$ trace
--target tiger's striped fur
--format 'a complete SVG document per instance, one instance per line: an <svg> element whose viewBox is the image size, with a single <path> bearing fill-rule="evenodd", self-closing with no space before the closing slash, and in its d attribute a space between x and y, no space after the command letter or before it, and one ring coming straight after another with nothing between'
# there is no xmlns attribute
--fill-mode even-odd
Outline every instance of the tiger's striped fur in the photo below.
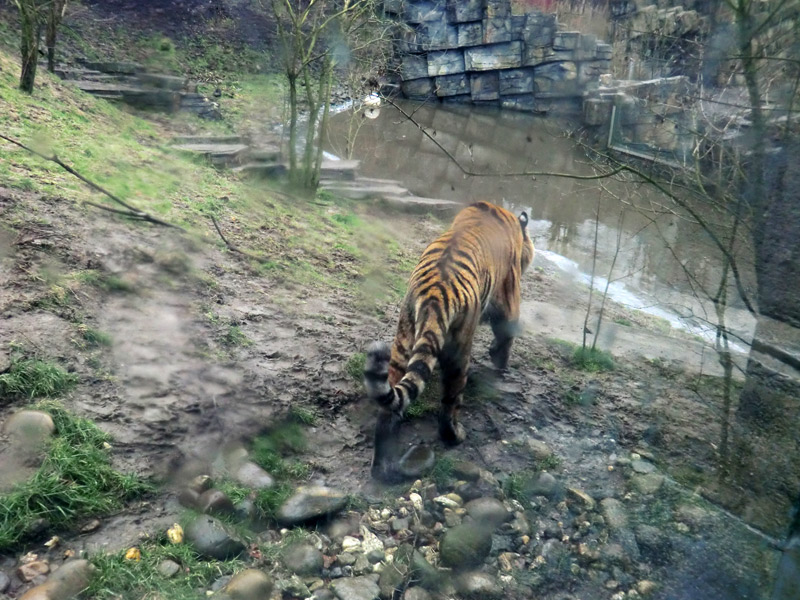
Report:
<svg viewBox="0 0 800 600"><path fill-rule="evenodd" d="M494 333L494 340L489 351L492 362L498 370L506 368L513 339L518 330L521 276L533 260L534 248L526 229L528 218L524 212L518 218L504 208L485 202L479 202L464 209L456 217L450 229L428 246L411 276L406 296L403 302L396 335L391 349L384 343L376 342L368 349L364 378L368 395L382 407L376 428L373 476L384 479L394 479L389 449L405 410L422 392L436 364L441 367L444 391L439 420L440 437L448 444L458 444L465 438L464 428L458 423L458 411L467 379L473 336L478 323L488 321Z"/></svg>

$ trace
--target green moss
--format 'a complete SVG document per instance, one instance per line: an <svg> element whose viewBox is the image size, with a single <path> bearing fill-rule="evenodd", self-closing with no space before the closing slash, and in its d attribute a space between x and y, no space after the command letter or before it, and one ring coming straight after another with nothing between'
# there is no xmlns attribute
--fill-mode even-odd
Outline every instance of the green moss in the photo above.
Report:
<svg viewBox="0 0 800 600"><path fill-rule="evenodd" d="M67 372L54 363L37 359L18 359L13 361L8 371L0 375L0 399L52 397L62 394L74 387L78 381L77 375Z"/></svg>
<svg viewBox="0 0 800 600"><path fill-rule="evenodd" d="M610 371L615 368L613 356L609 353L600 349L585 347L587 348L579 347L574 352L571 359L571 364L578 369L591 372Z"/></svg>

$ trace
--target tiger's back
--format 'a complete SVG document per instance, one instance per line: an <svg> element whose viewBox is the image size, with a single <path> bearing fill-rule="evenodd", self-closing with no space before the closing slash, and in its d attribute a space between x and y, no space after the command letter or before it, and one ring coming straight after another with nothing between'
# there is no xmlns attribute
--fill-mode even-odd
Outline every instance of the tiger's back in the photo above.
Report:
<svg viewBox="0 0 800 600"><path fill-rule="evenodd" d="M455 444L464 440L464 430L456 419L466 381L474 332L479 322L488 320L496 337L490 348L491 359L498 369L506 368L513 337L518 327L521 275L533 259L534 249L526 231L527 217L524 213L518 218L503 208L481 201L462 210L447 231L427 247L410 278L408 291L402 305L397 331L390 351L385 344L375 343L369 350L364 374L368 395L384 407L377 424L373 475L392 479L387 448L405 410L421 393L437 362L442 372L444 393L439 421L440 434L445 443Z"/></svg>

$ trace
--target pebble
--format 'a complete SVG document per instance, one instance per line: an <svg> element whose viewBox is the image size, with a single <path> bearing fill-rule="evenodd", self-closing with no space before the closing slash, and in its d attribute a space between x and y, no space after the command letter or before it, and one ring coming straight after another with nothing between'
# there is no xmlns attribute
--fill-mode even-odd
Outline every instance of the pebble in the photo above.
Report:
<svg viewBox="0 0 800 600"><path fill-rule="evenodd" d="M460 460L454 462L452 466L452 471L456 478L470 482L477 481L481 475L481 470L479 466L469 461Z"/></svg>
<svg viewBox="0 0 800 600"><path fill-rule="evenodd" d="M450 509L458 508L461 504L446 496L438 496L433 499L434 503L438 504L446 508L452 508Z"/></svg>
<svg viewBox="0 0 800 600"><path fill-rule="evenodd" d="M34 445L40 443L51 436L55 431L55 425L51 416L45 412L41 411L27 410L22 410L11 416L6 422L3 430L9 437L18 438L19 441Z"/></svg>
<svg viewBox="0 0 800 600"><path fill-rule="evenodd" d="M549 498L555 494L557 489L557 480L553 475L547 472L543 472L527 487L526 492L531 496L542 496Z"/></svg>
<svg viewBox="0 0 800 600"><path fill-rule="evenodd" d="M211 516L201 516L190 523L185 530L186 541L192 545L199 554L212 558L223 560L240 555L245 549L244 544L233 536L221 522Z"/></svg>
<svg viewBox="0 0 800 600"><path fill-rule="evenodd" d="M350 536L345 536L343 539L341 544L343 552L348 552L357 551L361 549L361 541L357 538Z"/></svg>
<svg viewBox="0 0 800 600"><path fill-rule="evenodd" d="M607 498L601 501L601 511L610 529L614 530L624 528L627 524L628 521L626 512L622 503L618 500L614 498Z"/></svg>
<svg viewBox="0 0 800 600"><path fill-rule="evenodd" d="M90 579L96 568L86 560L80 559L78 560L70 560L62 564L60 568L54 572L46 582L31 589L21 596L19 600L68 600L75 597L89 585Z"/></svg>
<svg viewBox="0 0 800 600"><path fill-rule="evenodd" d="M657 493L663 485L665 480L664 476L657 473L651 473L649 474L635 475L631 478L630 483L632 488L641 494L646 495L651 495Z"/></svg>
<svg viewBox="0 0 800 600"><path fill-rule="evenodd" d="M431 596L424 588L417 586L406 589L402 597L402 600L431 600Z"/></svg>
<svg viewBox="0 0 800 600"><path fill-rule="evenodd" d="M639 593L643 595L647 595L653 593L658 587L656 583L652 581L648 580L642 580L637 583L636 588Z"/></svg>
<svg viewBox="0 0 800 600"><path fill-rule="evenodd" d="M396 518L391 521L390 525L393 532L397 533L401 531L405 530L409 528L409 518Z"/></svg>
<svg viewBox="0 0 800 600"><path fill-rule="evenodd" d="M269 597L272 591L273 585L272 579L268 575L262 571L257 569L245 569L235 574L226 585L222 588L221 592L226 596L232 600L262 600Z"/></svg>
<svg viewBox="0 0 800 600"><path fill-rule="evenodd" d="M338 579L331 583L331 588L335 596L340 600L376 600L379 596L380 589L371 576L363 576L359 577Z"/></svg>
<svg viewBox="0 0 800 600"><path fill-rule="evenodd" d="M256 490L271 488L274 484L274 480L271 475L258 465L250 461L242 463L236 470L235 476L236 481L245 486Z"/></svg>
<svg viewBox="0 0 800 600"><path fill-rule="evenodd" d="M442 538L440 545L440 558L442 565L454 568L466 568L482 564L492 549L492 526L484 523L465 523L447 531Z"/></svg>
<svg viewBox="0 0 800 600"><path fill-rule="evenodd" d="M675 515L677 520L682 522L694 529L700 529L709 524L713 517L707 510L699 506L690 504L685 504L678 507Z"/></svg>
<svg viewBox="0 0 800 600"><path fill-rule="evenodd" d="M339 565L346 566L350 566L354 564L356 560L356 558L354 554L347 552L341 552L337 557L337 561Z"/></svg>
<svg viewBox="0 0 800 600"><path fill-rule="evenodd" d="M24 582L29 582L38 576L47 574L50 570L49 563L46 561L35 560L21 565L17 570L17 576Z"/></svg>
<svg viewBox="0 0 800 600"><path fill-rule="evenodd" d="M283 562L287 569L298 575L308 576L320 574L322 570L324 561L322 552L307 543L299 543L291 546L283 553Z"/></svg>
<svg viewBox="0 0 800 600"><path fill-rule="evenodd" d="M345 493L323 486L302 486L280 507L277 517L280 523L286 526L296 525L307 521L334 514L342 510L346 504L347 500Z"/></svg>
<svg viewBox="0 0 800 600"><path fill-rule="evenodd" d="M501 524L510 519L513 515L508 510L502 502L492 497L482 497L468 502L465 506L467 513L475 522L486 522L496 526Z"/></svg>
<svg viewBox="0 0 800 600"><path fill-rule="evenodd" d="M504 595L502 590L496 581L491 575L477 571L460 574L455 580L455 587L461 594L469 598L491 599L496 598L500 598Z"/></svg>
<svg viewBox="0 0 800 600"><path fill-rule="evenodd" d="M423 502L422 497L417 493L413 492L409 494L409 500L412 504L415 510L420 511L423 509Z"/></svg>
<svg viewBox="0 0 800 600"><path fill-rule="evenodd" d="M311 596L311 591L305 583L296 575L292 575L289 579L283 580L280 584L281 592L283 592L283 596L289 596L295 598L307 598ZM261 597L257 598L253 598L253 600L261 600Z"/></svg>
<svg viewBox="0 0 800 600"><path fill-rule="evenodd" d="M231 515L235 514L236 510L232 502L222 491L215 489L209 489L201 494L197 501L197 505L202 513L214 515Z"/></svg>
<svg viewBox="0 0 800 600"><path fill-rule="evenodd" d="M162 560L158 566L158 570L164 577L169 578L174 576L181 570L181 566L177 563L171 560Z"/></svg>
<svg viewBox="0 0 800 600"><path fill-rule="evenodd" d="M566 489L566 491L568 500L577 505L581 510L590 511L594 510L596 507L596 502L591 496L582 490L572 487Z"/></svg>
<svg viewBox="0 0 800 600"><path fill-rule="evenodd" d="M534 459L540 461L548 458L554 454L552 450L545 442L531 438L527 438L527 446L531 453Z"/></svg>
<svg viewBox="0 0 800 600"><path fill-rule="evenodd" d="M646 474L651 473L655 471L655 465L647 461L639 459L640 460L632 460L631 465L633 469L636 473L642 474Z"/></svg>

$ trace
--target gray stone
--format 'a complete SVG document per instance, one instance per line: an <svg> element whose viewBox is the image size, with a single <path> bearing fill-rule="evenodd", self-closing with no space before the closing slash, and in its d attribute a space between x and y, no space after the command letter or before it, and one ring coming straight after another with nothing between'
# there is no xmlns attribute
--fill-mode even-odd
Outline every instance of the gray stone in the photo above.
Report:
<svg viewBox="0 0 800 600"><path fill-rule="evenodd" d="M421 587L417 586L406 589L402 597L402 600L431 600L431 596L426 590Z"/></svg>
<svg viewBox="0 0 800 600"><path fill-rule="evenodd" d="M271 488L274 484L274 480L271 475L258 465L248 460L239 466L235 473L235 477L236 481L245 486L256 490Z"/></svg>
<svg viewBox="0 0 800 600"><path fill-rule="evenodd" d="M138 73L136 79L143 85L160 89L165 89L177 91L185 89L188 85L188 81L186 77L182 77L162 74L150 73Z"/></svg>
<svg viewBox="0 0 800 600"><path fill-rule="evenodd" d="M455 582L455 586L458 592L465 598L486 599L503 598L503 592L495 579L491 575L478 571L463 573L456 577Z"/></svg>
<svg viewBox="0 0 800 600"><path fill-rule="evenodd" d="M386 555L384 551L377 549L373 549L368 552L366 556L371 563L376 564L381 562L385 559Z"/></svg>
<svg viewBox="0 0 800 600"><path fill-rule="evenodd" d="M10 584L10 579L6 573L0 570L0 593L5 592L8 588Z"/></svg>
<svg viewBox="0 0 800 600"><path fill-rule="evenodd" d="M492 19L500 17L507 17L511 15L511 3L507 0L486 0L486 16L488 19Z"/></svg>
<svg viewBox="0 0 800 600"><path fill-rule="evenodd" d="M400 70L401 75L404 80L409 80L427 77L428 75L428 64L425 56L419 55L404 55L402 59Z"/></svg>
<svg viewBox="0 0 800 600"><path fill-rule="evenodd" d="M556 494L558 486L558 483L555 477L551 474L547 472L543 472L538 475L536 479L526 486L525 492L530 496L543 496L549 498Z"/></svg>
<svg viewBox="0 0 800 600"><path fill-rule="evenodd" d="M54 572L46 582L31 589L21 596L19 600L66 600L74 598L88 586L95 569L86 559L66 561L58 570Z"/></svg>
<svg viewBox="0 0 800 600"><path fill-rule="evenodd" d="M631 461L631 466L636 473L643 474L648 474L654 472L656 468L651 462L644 460L639 459Z"/></svg>
<svg viewBox="0 0 800 600"><path fill-rule="evenodd" d="M466 511L475 522L493 524L495 527L509 520L513 515L508 510L502 502L492 497L482 497L468 502L465 506Z"/></svg>
<svg viewBox="0 0 800 600"><path fill-rule="evenodd" d="M279 582L279 586L285 597L287 595L295 598L307 598L311 596L311 592L306 584L296 575L292 575L289 579L283 580Z"/></svg>
<svg viewBox="0 0 800 600"><path fill-rule="evenodd" d="M391 521L390 526L392 531L396 533L405 530L409 528L409 522L410 524L409 518L396 518Z"/></svg>
<svg viewBox="0 0 800 600"><path fill-rule="evenodd" d="M457 51L459 46L458 39L458 30L456 25L452 25L443 20L436 22L432 22L426 23L417 29L417 41L421 50L427 51L442 50L446 50Z"/></svg>
<svg viewBox="0 0 800 600"><path fill-rule="evenodd" d="M642 494L646 495L650 495L654 494L660 490L665 480L665 477L656 473L649 473L651 474L640 475L636 475L631 478L630 483L632 488Z"/></svg>
<svg viewBox="0 0 800 600"><path fill-rule="evenodd" d="M55 425L51 417L48 413L41 411L23 410L14 414L7 420L3 429L6 434L18 441L27 444L37 444L50 437L55 431Z"/></svg>
<svg viewBox="0 0 800 600"><path fill-rule="evenodd" d="M329 589L325 588L321 588L314 591L312 598L315 600L334 600L335 596Z"/></svg>
<svg viewBox="0 0 800 600"><path fill-rule="evenodd" d="M470 93L469 77L466 73L459 74L437 77L435 79L435 88L437 96L444 97L456 96Z"/></svg>
<svg viewBox="0 0 800 600"><path fill-rule="evenodd" d="M465 523L447 531L442 538L440 545L440 558L442 565L454 568L468 568L482 564L491 550L492 544L492 534L493 526L482 523Z"/></svg>
<svg viewBox="0 0 800 600"><path fill-rule="evenodd" d="M478 21L482 19L484 15L484 5L483 0L458 0L449 3L450 11L450 20L454 22L459 23L474 21Z"/></svg>
<svg viewBox="0 0 800 600"><path fill-rule="evenodd" d="M680 505L676 510L676 519L688 525L694 529L700 529L708 525L713 519L713 515L705 509L697 505L689 504Z"/></svg>
<svg viewBox="0 0 800 600"><path fill-rule="evenodd" d="M404 95L409 98L414 98L423 99L433 95L434 93L434 79L429 77L412 80L406 80L401 83L401 88Z"/></svg>
<svg viewBox="0 0 800 600"><path fill-rule="evenodd" d="M246 569L235 574L227 584L222 588L221 592L226 596L232 600L262 600L269 597L272 591L273 585L272 579L265 573L257 569Z"/></svg>
<svg viewBox="0 0 800 600"><path fill-rule="evenodd" d="M468 48L464 50L464 63L467 71L482 71L499 69L516 68L521 66L522 50L522 44L518 41L509 42L487 46Z"/></svg>
<svg viewBox="0 0 800 600"><path fill-rule="evenodd" d="M408 572L408 566L395 561L386 565L380 574L378 582L380 597L386 600L391 600L394 596L396 590L401 588L405 581L406 576Z"/></svg>
<svg viewBox="0 0 800 600"><path fill-rule="evenodd" d="M413 24L419 24L431 21L437 21L442 19L446 4L444 1L429 0L423 1L419 2L406 1L404 5L403 17L406 23Z"/></svg>
<svg viewBox="0 0 800 600"><path fill-rule="evenodd" d="M591 511L595 509L596 503L594 499L588 494L582 490L572 487L566 489L568 501L579 511Z"/></svg>
<svg viewBox="0 0 800 600"><path fill-rule="evenodd" d="M428 65L428 75L432 77L462 73L466 70L464 54L461 50L447 50L438 52L430 52L427 57Z"/></svg>
<svg viewBox="0 0 800 600"><path fill-rule="evenodd" d="M365 554L358 554L355 561L353 565L353 573L356 575L362 575L372 571L372 565L369 560Z"/></svg>
<svg viewBox="0 0 800 600"><path fill-rule="evenodd" d="M207 514L218 515L233 515L235 512L235 508L232 502L222 491L215 489L211 489L202 493L197 500L197 505L200 511Z"/></svg>
<svg viewBox="0 0 800 600"><path fill-rule="evenodd" d="M463 460L457 460L452 465L452 469L453 473L456 478L468 481L477 481L481 475L481 470L479 466L471 462Z"/></svg>
<svg viewBox="0 0 800 600"><path fill-rule="evenodd" d="M482 24L479 20L478 22L474 22L459 24L457 27L457 35L458 45L461 47L475 46L483 43L483 29Z"/></svg>
<svg viewBox="0 0 800 600"><path fill-rule="evenodd" d="M337 560L338 564L342 566L351 566L355 563L356 559L355 555L349 552L343 552L337 555Z"/></svg>
<svg viewBox="0 0 800 600"><path fill-rule="evenodd" d="M201 555L222 560L237 556L244 551L245 545L233 536L221 522L211 516L201 516L190 523L185 530L186 539L195 549Z"/></svg>
<svg viewBox="0 0 800 600"><path fill-rule="evenodd" d="M579 45L581 36L580 32L574 32L562 31L555 34L553 41L553 48L556 50L575 50Z"/></svg>
<svg viewBox="0 0 800 600"><path fill-rule="evenodd" d="M435 454L429 446L423 445L417 445L412 447L402 456L398 462L398 468L402 474L408 477L419 477L433 468L436 459Z"/></svg>
<svg viewBox="0 0 800 600"><path fill-rule="evenodd" d="M379 596L380 591L378 586L371 577L365 576L359 577L338 579L331 583L331 588L336 597L340 600L376 600Z"/></svg>
<svg viewBox="0 0 800 600"><path fill-rule="evenodd" d="M472 74L470 77L470 91L473 101L482 101L497 100L499 97L499 77L497 72L486 72L488 73Z"/></svg>
<svg viewBox="0 0 800 600"><path fill-rule="evenodd" d="M501 95L518 94L525 94L533 92L533 71L530 69L510 69L512 70L501 71L499 75L499 90ZM538 440L527 438L527 444L535 460L540 461L545 459L552 455L552 451L545 443Z"/></svg>
<svg viewBox="0 0 800 600"><path fill-rule="evenodd" d="M303 543L299 543L291 546L283 553L283 562L287 569L298 575L319 575L322 571L324 560L321 552L309 544Z"/></svg>
<svg viewBox="0 0 800 600"><path fill-rule="evenodd" d="M167 578L170 578L177 574L181 569L180 565L174 561L170 560L162 560L157 567L160 574Z"/></svg>
<svg viewBox="0 0 800 600"><path fill-rule="evenodd" d="M501 96L500 101L502 109L503 108L520 111L534 112L537 108L537 103L534 94L523 94L521 95L509 95Z"/></svg>
<svg viewBox="0 0 800 600"><path fill-rule="evenodd" d="M643 524L636 527L635 532L635 539L638 545L649 559L657 563L662 563L668 560L669 553L671 549L671 542L668 536L657 527L650 525Z"/></svg>
<svg viewBox="0 0 800 600"><path fill-rule="evenodd" d="M307 521L334 514L342 510L346 504L347 499L345 494L337 490L321 486L304 486L297 489L295 493L280 507L277 517L282 524L287 526L294 525Z"/></svg>
<svg viewBox="0 0 800 600"><path fill-rule="evenodd" d="M604 517L607 524L611 530L621 529L627 526L628 519L626 510L620 501L614 498L606 498L600 502L601 512Z"/></svg>

